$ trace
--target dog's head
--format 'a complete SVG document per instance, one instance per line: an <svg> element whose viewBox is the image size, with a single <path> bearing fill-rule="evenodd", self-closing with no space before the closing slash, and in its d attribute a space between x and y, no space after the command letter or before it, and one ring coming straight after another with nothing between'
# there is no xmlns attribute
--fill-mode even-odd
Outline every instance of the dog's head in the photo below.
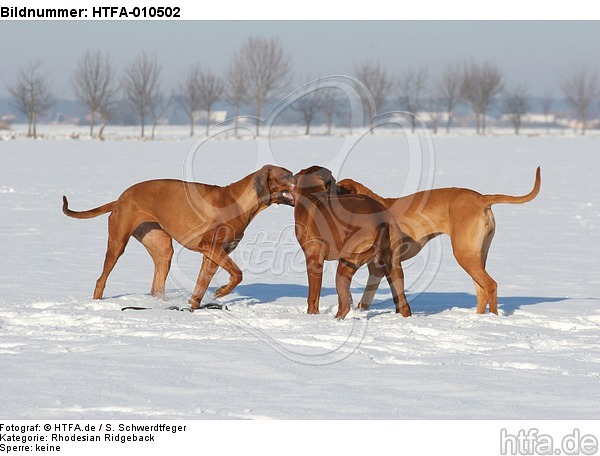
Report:
<svg viewBox="0 0 600 456"><path fill-rule="evenodd" d="M267 201L267 205L274 204L283 204L293 206L295 205L294 191L296 186L296 179L291 171L281 167L273 165L265 165L255 173L254 186L259 199Z"/></svg>
<svg viewBox="0 0 600 456"><path fill-rule="evenodd" d="M330 193L336 189L336 181L329 169L316 165L299 171L295 176L297 180L296 185L296 193L304 195L323 192Z"/></svg>

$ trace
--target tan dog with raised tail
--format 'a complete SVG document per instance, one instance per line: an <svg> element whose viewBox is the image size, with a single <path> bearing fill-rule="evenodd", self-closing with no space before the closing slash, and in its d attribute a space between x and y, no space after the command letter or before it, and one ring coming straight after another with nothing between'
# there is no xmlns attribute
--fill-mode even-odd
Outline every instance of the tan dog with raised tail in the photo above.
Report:
<svg viewBox="0 0 600 456"><path fill-rule="evenodd" d="M188 249L203 253L203 260L195 289L190 299L193 310L199 308L208 286L219 266L230 274L229 283L215 290L215 297L223 297L242 281L242 271L229 256L241 240L246 228L257 214L272 204L294 205L294 197L291 192L295 185L295 179L289 170L268 164L259 170L225 187L166 179L141 182L125 190L117 200L87 211L76 212L69 209L67 198L63 196L63 211L67 216L80 219L91 218L110 212L108 223L108 245L103 270L94 290L94 299L101 299L108 277L132 235L144 245L152 257L155 267L151 293L155 296L164 296L165 284L173 255L172 238Z"/></svg>
<svg viewBox="0 0 600 456"><path fill-rule="evenodd" d="M368 195L388 208L404 235L401 260L405 261L415 256L423 247L430 240L441 234L449 234L454 255L459 264L473 279L477 295L477 313L484 313L488 304L490 312L497 314L497 284L490 276L485 269L488 251L494 235L496 225L491 206L498 203L521 204L530 201L538 195L541 184L541 171L538 166L533 189L527 194L522 196L498 195L483 195L470 189L460 188L446 188L429 190L398 198L382 198L367 187L351 179L343 179L337 183L339 193L350 193ZM359 305L360 309L369 309L381 279L369 265L369 277L366 289Z"/></svg>

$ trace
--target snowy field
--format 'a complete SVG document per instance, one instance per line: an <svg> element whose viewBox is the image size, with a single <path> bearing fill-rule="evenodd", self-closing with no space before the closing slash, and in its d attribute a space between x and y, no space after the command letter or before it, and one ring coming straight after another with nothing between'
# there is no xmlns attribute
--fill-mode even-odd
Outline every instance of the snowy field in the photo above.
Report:
<svg viewBox="0 0 600 456"><path fill-rule="evenodd" d="M233 257L245 272L244 282L223 301L231 311L208 310L191 313L164 310L166 306L186 304L202 260L199 255L176 249L166 302L149 296L153 265L144 248L133 239L109 278L104 301L90 298L105 255L107 216L85 221L66 218L61 211L61 196L66 194L74 211L88 209L113 200L129 185L152 178L191 178L207 183L227 184L255 170L259 151L270 148L277 163L295 172L312 164L328 165L345 143L344 135L280 136L257 143L250 138L207 141L192 156L184 131L154 141L69 139L69 132L56 129L49 140L0 140L0 409L4 418L41 419L226 419L239 418L260 419L600 419L600 136L514 136L506 134L476 137L469 133L434 136L435 166L426 166L435 187L467 187L486 193L524 194L531 190L536 166L542 165L541 195L526 205L494 205L497 227L487 269L499 286L500 315L477 315L473 283L453 258L448 238L442 238L404 266L413 318L396 316L387 286L382 285L369 312L352 311L345 321L334 321L337 304L333 263L326 270L319 316L306 315L307 284L302 257L293 234L293 209L272 206L254 220ZM413 160L414 141L396 132L386 131L364 137L352 150L337 177L353 177L385 196L398 196L415 181L422 188L429 185ZM366 276L361 270L353 283L354 301L359 302ZM154 310L121 312L122 306L150 306ZM220 272L212 282L210 291L228 280Z"/></svg>

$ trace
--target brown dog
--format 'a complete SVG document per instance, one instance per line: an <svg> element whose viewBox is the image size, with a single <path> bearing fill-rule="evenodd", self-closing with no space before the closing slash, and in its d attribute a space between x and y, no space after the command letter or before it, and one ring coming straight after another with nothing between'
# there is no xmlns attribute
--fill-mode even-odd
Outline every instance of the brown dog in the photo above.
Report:
<svg viewBox="0 0 600 456"><path fill-rule="evenodd" d="M338 182L338 192L368 195L383 204L389 209L405 236L403 240L405 244L401 259L404 261L416 255L428 241L441 234L450 235L454 255L459 264L474 280L478 300L477 313L484 313L488 304L490 312L497 314L497 284L489 275L485 269L488 252L495 230L495 221L490 205L501 203L519 204L531 201L539 193L541 182L540 170L538 166L533 190L524 196L494 195L484 195L465 188L447 188L424 191L400 198L382 198L363 185L351 179L345 179ZM381 280L369 267L370 277L364 294L358 306L362 309L368 309Z"/></svg>
<svg viewBox="0 0 600 456"><path fill-rule="evenodd" d="M110 212L108 227L109 231L108 246L103 271L95 286L94 299L101 299L108 276L123 252L130 237L134 237L144 245L153 258L155 269L151 293L155 296L164 296L165 285L173 253L172 238L188 249L204 254L196 286L189 302L193 309L197 309L212 278L220 266L230 274L230 282L216 290L215 297L226 296L242 279L242 271L228 255L239 243L247 226L258 213L273 203L294 206L294 197L290 191L294 188L295 179L289 170L271 165L266 166L240 180L225 187L174 180L154 180L139 183L125 190L118 200L88 211L76 212L69 210L67 199L63 196L63 212L68 216L76 218L91 218Z"/></svg>
<svg viewBox="0 0 600 456"><path fill-rule="evenodd" d="M400 262L402 235L393 217L386 207L368 196L360 195L336 195L336 182L328 168L314 166L303 170L296 174L297 182L295 193L296 204L294 211L296 236L305 255L309 286L308 301L308 314L319 314L319 301L322 283L323 264L325 260L339 260L336 276L336 285L339 306L336 318L343 319L350 310L352 302L350 286L353 275L363 264L369 264L369 270L380 279L385 275L390 285L397 312L406 317L412 314L404 293L403 274Z"/></svg>

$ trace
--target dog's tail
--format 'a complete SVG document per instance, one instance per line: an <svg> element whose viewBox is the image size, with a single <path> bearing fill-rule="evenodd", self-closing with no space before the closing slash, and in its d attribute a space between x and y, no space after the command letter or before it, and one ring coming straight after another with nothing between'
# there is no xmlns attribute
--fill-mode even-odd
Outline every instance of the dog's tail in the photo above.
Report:
<svg viewBox="0 0 600 456"><path fill-rule="evenodd" d="M538 194L540 190L541 184L541 167L538 167L536 173L534 185L532 190L528 194L521 196L515 196L499 194L493 195L483 195L485 203L489 206L495 204L501 203L516 204L520 204L528 202L535 198Z"/></svg>
<svg viewBox="0 0 600 456"><path fill-rule="evenodd" d="M96 208L86 211L73 211L68 208L68 202L66 196L63 196L63 205L62 209L64 214L70 217L80 219L84 219L93 218L106 213L113 211L116 201L111 202Z"/></svg>

